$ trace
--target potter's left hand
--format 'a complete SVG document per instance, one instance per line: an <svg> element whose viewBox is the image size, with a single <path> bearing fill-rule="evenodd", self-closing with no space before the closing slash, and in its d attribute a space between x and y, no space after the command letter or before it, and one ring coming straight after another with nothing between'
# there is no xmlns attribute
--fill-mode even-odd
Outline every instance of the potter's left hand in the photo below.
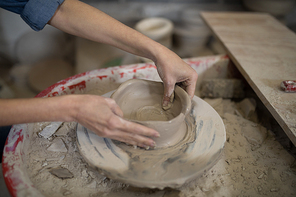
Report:
<svg viewBox="0 0 296 197"><path fill-rule="evenodd" d="M155 143L150 137L159 137L159 133L152 129L139 124L138 124L122 119L123 113L119 107L113 99L94 95L67 95L70 101L71 98L74 107L72 107L76 109L75 121L78 122L98 135L102 137L105 137L124 142L130 144L142 147L154 147Z"/></svg>
<svg viewBox="0 0 296 197"><path fill-rule="evenodd" d="M175 85L176 83L182 87L189 95L192 100L195 90L197 80L198 76L195 70L186 63L178 56L174 53L168 49L164 47L162 53L157 53L159 54L155 62L159 74L164 84L163 108L166 109L170 108L171 103L174 95L172 95L174 91Z"/></svg>

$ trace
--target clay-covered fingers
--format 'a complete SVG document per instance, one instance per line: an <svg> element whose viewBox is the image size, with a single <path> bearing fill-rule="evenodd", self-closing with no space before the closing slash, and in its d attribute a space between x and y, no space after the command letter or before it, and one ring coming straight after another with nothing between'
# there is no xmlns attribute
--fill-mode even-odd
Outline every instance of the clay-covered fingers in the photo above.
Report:
<svg viewBox="0 0 296 197"><path fill-rule="evenodd" d="M164 81L164 93L162 103L162 108L165 110L167 110L171 108L173 102L174 96L175 81L173 80L169 81Z"/></svg>
<svg viewBox="0 0 296 197"><path fill-rule="evenodd" d="M193 70L192 73L186 73L180 76L189 76L189 77L184 79L180 79L177 81L171 80L170 82L166 81L164 81L164 93L162 105L163 109L166 110L170 109L173 103L174 97L174 91L175 85L178 85L186 91L190 97L192 99L194 95L196 86L197 77L199 76L197 74L191 67L189 68Z"/></svg>
<svg viewBox="0 0 296 197"><path fill-rule="evenodd" d="M108 122L107 131L105 131L106 137L124 142L142 147L153 147L156 145L154 141L150 138L148 137L159 137L159 133L156 131L152 129L136 123L125 120L120 117L116 116L113 116Z"/></svg>
<svg viewBox="0 0 296 197"><path fill-rule="evenodd" d="M174 55L172 59L176 60L171 62L169 58L165 61L160 61L157 66L158 72L164 84L164 93L162 105L165 110L169 109L172 105L173 100L174 96L173 94L174 90L176 84L178 84L187 92L191 99L193 98L195 91L196 84L198 76L195 70L181 59L177 56Z"/></svg>

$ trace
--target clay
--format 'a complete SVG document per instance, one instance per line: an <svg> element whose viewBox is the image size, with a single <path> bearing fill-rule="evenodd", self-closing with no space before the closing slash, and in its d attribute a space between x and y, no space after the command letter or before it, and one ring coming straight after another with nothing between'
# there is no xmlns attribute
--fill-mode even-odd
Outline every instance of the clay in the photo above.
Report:
<svg viewBox="0 0 296 197"><path fill-rule="evenodd" d="M55 140L54 140L52 144L47 148L48 151L57 152L67 152L67 149L62 139L57 139Z"/></svg>
<svg viewBox="0 0 296 197"><path fill-rule="evenodd" d="M49 170L50 173L57 177L61 179L70 179L74 177L74 176L68 169L64 168L63 168L59 166L59 167L51 169L52 170Z"/></svg>
<svg viewBox="0 0 296 197"><path fill-rule="evenodd" d="M237 105L232 101L219 98L217 99L207 99L223 119L225 125L227 129L227 139L221 159L208 171L201 176L177 189L169 189L159 190L143 188L138 188L107 178L99 173L95 168L91 168L81 156L76 143L75 127L76 123L64 123L61 127L55 134L64 140L68 147L68 153L54 153L50 151L46 151L46 147L52 143L46 139L38 137L37 133L46 127L49 123L38 123L30 125L30 142L28 148L25 152L28 156L25 163L27 168L27 171L33 186L43 193L34 196L55 196L62 197L66 195L71 196L98 196L131 197L157 197L178 196L182 197L197 196L295 196L296 179L295 170L295 159L277 142L269 130L267 137L258 149L252 150L252 146L245 136L246 132L257 132L261 131L261 125L257 123L247 120L241 116L236 115ZM71 179L61 179L49 173L48 167L55 168L62 166L68 169L75 177ZM95 94L102 94L102 90L98 90ZM11 162L14 162L13 155L10 156Z"/></svg>
<svg viewBox="0 0 296 197"><path fill-rule="evenodd" d="M89 165L81 155L76 142L76 122L64 123L61 127L53 136L58 139L61 138L65 143L68 149L68 153L47 151L47 147L53 142L42 137L38 137L38 133L44 129L49 123L39 123L20 126L21 129L25 130L24 139L24 148L19 144L16 150L22 152L24 163L16 159L17 154L6 154L8 165L16 169L23 167L27 169L19 170L17 175L29 175L24 179L26 184L23 187L17 186L19 196L31 195L39 192L37 196L56 196L62 197L66 195L75 197L80 196L160 197L165 197L173 195L182 197L195 196L295 196L296 179L295 170L295 166L292 168L291 164L295 163L295 159L277 142L269 130L267 137L258 149L253 149L253 145L250 144L245 133L250 130L255 133L261 131L261 125L257 123L247 120L242 116L237 113L238 109L237 104L228 99L217 98L219 99L210 99L213 106L222 118L227 129L226 135L227 139L221 159L209 170L199 177L177 189L168 189L160 190L134 187L123 182L110 179L100 174L98 170L89 166ZM127 68L121 68L113 72L116 73L124 72L125 78L121 78L119 74L105 80L102 80L94 76L100 76L111 70L102 70L93 74L84 76L91 81L92 77L98 80L91 83L87 81L87 89L83 91L77 88L76 93L89 93L98 95L102 95L116 89L120 83L126 80L126 76L131 78L140 76L144 78L154 79L157 74L156 69L151 71L154 74L145 73L143 68L136 73L132 72L135 66L131 66ZM209 68L207 64L194 64L195 68L212 70L205 75L200 74L199 79L213 78L214 77L221 78L224 73L217 75L214 73L224 67L228 61L217 63L215 59L209 61L215 66ZM75 176L71 179L61 179L49 173L49 169L55 168L59 166L67 169ZM12 138L12 134L9 138L7 147L12 147L17 138ZM157 153L150 150L145 152ZM33 188L27 189L32 184ZM270 128L274 132L274 126ZM134 161L138 156L134 156ZM66 89L68 94L71 92ZM154 164L149 167L153 168ZM15 130L19 133L19 129ZM208 57L203 59L208 60Z"/></svg>
<svg viewBox="0 0 296 197"><path fill-rule="evenodd" d="M106 176L114 180L119 180L125 183L139 187L158 188L162 189L166 187L177 188L199 176L212 167L219 159L223 149L226 138L225 129L222 120L215 110L208 104L201 99L195 96L192 101L192 107L189 114L185 118L178 132L185 128L186 133L182 140L172 146L149 150L133 147L123 143L100 137L78 123L76 130L77 134L77 144L80 152L89 165L97 169ZM109 92L105 97L109 97L113 92Z"/></svg>
<svg viewBox="0 0 296 197"><path fill-rule="evenodd" d="M242 81L238 79L206 79L202 82L201 89L201 95L202 97L219 98L219 97L224 98L244 98L245 94L244 89L244 85Z"/></svg>
<svg viewBox="0 0 296 197"><path fill-rule="evenodd" d="M38 136L46 138L46 139L50 139L55 132L60 128L63 123L64 122L52 122L52 123L45 127L42 131L38 133Z"/></svg>
<svg viewBox="0 0 296 197"><path fill-rule="evenodd" d="M176 85L174 96L175 95L173 103L170 107L165 110L162 107L162 101L164 89L162 82L149 81L147 80L132 79L125 82L119 86L119 87L111 96L116 102L124 113L124 118L130 121L136 122L138 123L154 129L159 132L160 136L159 138L153 138L156 143L157 149L174 145L180 141L184 136L186 132L186 128L185 124L182 124L191 107L191 101L189 96L183 89Z"/></svg>
<svg viewBox="0 0 296 197"><path fill-rule="evenodd" d="M167 105L167 106L162 105L162 109L166 111L167 110L168 110L172 107L174 99L174 92L173 92L170 97L169 100L168 104Z"/></svg>
<svg viewBox="0 0 296 197"><path fill-rule="evenodd" d="M238 103L239 110L240 110L244 118L249 119L250 119L255 115L256 105L256 101L254 99L246 98L245 99Z"/></svg>

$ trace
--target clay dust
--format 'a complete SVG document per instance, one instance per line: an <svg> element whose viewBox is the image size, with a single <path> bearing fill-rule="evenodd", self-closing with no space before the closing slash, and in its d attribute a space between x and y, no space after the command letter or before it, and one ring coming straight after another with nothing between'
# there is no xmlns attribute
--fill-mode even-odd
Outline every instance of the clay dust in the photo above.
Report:
<svg viewBox="0 0 296 197"><path fill-rule="evenodd" d="M206 172L200 177L188 183L177 189L168 189L162 190L154 189L136 188L121 182L114 181L102 175L96 170L91 168L84 160L80 154L76 143L75 122L63 123L59 129L48 139L38 136L38 133L51 123L36 123L29 140L31 145L26 152L26 162L27 172L35 187L46 196L123 196L136 197L147 196L157 197L192 196L296 196L296 164L295 160L275 139L273 133L256 122L245 119L240 113L236 104L228 99L206 99L215 109L219 113L223 120L226 128L227 138L223 155L216 165ZM62 169L68 169L68 178L61 178L51 173L51 169ZM52 144L58 142L59 145L56 149L47 150ZM60 139L68 151L59 151L60 146L65 150L62 146ZM94 91L91 93L100 95L106 92Z"/></svg>

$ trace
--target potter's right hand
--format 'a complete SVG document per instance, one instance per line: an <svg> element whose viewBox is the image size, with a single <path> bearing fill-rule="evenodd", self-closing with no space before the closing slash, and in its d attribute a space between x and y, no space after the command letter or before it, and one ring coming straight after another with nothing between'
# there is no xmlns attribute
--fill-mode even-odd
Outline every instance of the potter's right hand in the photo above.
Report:
<svg viewBox="0 0 296 197"><path fill-rule="evenodd" d="M75 119L78 122L100 136L124 142L132 145L136 145L142 147L155 147L155 142L148 137L159 137L158 132L152 129L123 119L123 113L119 107L113 99L94 95L71 95L76 98L74 106L78 106L77 114Z"/></svg>
<svg viewBox="0 0 296 197"><path fill-rule="evenodd" d="M170 50L164 47L159 45L159 47L154 50L159 51L155 56L154 61L157 67L158 73L164 84L163 109L169 109L173 101L174 94L173 94L176 83L179 85L187 92L191 99L193 98L196 86L198 75L195 70L182 60L180 57Z"/></svg>

